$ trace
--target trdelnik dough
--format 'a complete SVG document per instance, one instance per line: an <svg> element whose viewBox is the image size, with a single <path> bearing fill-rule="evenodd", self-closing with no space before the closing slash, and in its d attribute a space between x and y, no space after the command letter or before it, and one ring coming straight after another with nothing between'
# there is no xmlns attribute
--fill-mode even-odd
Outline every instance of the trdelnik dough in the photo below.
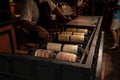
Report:
<svg viewBox="0 0 120 80"><path fill-rule="evenodd" d="M79 43L84 43L84 41L85 37L82 35L72 35L70 38L71 43L72 42Z"/></svg>

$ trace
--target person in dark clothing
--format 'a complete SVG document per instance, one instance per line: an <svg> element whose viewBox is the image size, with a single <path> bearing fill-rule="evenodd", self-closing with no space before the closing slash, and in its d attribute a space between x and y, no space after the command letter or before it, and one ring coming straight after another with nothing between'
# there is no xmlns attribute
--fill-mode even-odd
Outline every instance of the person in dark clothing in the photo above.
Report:
<svg viewBox="0 0 120 80"><path fill-rule="evenodd" d="M84 15L92 15L92 6L90 0L84 0L83 5L83 10L82 8L83 14Z"/></svg>
<svg viewBox="0 0 120 80"><path fill-rule="evenodd" d="M104 12L105 2L104 0L92 0L92 8L93 12L92 10L93 14L93 15L98 16L103 16Z"/></svg>
<svg viewBox="0 0 120 80"><path fill-rule="evenodd" d="M111 23L113 16L112 18L114 10L117 3L117 0L110 0L109 3L109 23Z"/></svg>

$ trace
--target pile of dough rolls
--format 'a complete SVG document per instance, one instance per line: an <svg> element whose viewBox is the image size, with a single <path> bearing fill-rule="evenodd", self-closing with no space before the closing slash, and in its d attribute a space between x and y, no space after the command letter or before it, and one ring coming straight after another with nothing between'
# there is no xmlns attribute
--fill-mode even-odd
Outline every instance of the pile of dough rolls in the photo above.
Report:
<svg viewBox="0 0 120 80"><path fill-rule="evenodd" d="M66 32L76 32L85 33L87 36L88 32L88 29L84 29L76 28L68 28L67 27Z"/></svg>
<svg viewBox="0 0 120 80"><path fill-rule="evenodd" d="M79 45L67 44L61 45L63 44L57 43L48 43L47 45L47 49L37 49L35 52L34 56L38 57L49 58L53 58L53 55L55 59L66 61L72 62L76 62L78 57L77 58L78 49Z"/></svg>
<svg viewBox="0 0 120 80"><path fill-rule="evenodd" d="M67 42L71 42L80 43L84 43L85 39L84 41L85 37L85 33L75 32L62 32L62 33L58 35L58 40L60 41Z"/></svg>
<svg viewBox="0 0 120 80"><path fill-rule="evenodd" d="M62 32L60 32L62 33L58 35L58 40L63 42L67 42L80 43L84 43L85 39L85 35L89 34L88 33L88 29L83 29L71 28L67 28L66 31Z"/></svg>
<svg viewBox="0 0 120 80"><path fill-rule="evenodd" d="M64 52L58 52L56 55L55 59L66 61L72 62L76 62L77 56L76 54ZM37 49L34 56L39 57L47 58L51 58L53 53L51 50L49 50Z"/></svg>
<svg viewBox="0 0 120 80"><path fill-rule="evenodd" d="M79 45L67 44L63 44L65 45L58 43L48 43L47 46L47 50L51 50L55 52L59 52L63 51L64 52L68 52L72 53L77 54L78 52Z"/></svg>

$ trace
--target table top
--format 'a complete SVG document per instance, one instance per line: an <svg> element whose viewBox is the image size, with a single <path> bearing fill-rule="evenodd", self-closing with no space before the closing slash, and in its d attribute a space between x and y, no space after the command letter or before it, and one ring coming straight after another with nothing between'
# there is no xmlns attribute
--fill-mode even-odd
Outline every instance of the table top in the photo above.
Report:
<svg viewBox="0 0 120 80"><path fill-rule="evenodd" d="M92 27L96 27L98 22L99 22L100 16L79 16L77 17L66 24L66 25L79 26L83 26Z"/></svg>

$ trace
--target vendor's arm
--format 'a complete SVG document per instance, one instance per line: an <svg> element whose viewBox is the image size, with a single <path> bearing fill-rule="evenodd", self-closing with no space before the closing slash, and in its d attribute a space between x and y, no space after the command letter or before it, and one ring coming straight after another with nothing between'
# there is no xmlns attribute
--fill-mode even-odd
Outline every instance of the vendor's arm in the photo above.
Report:
<svg viewBox="0 0 120 80"><path fill-rule="evenodd" d="M66 17L60 10L58 7L58 6L55 5L52 0L47 0L53 13L54 13L62 18L62 19L66 21L70 21L72 19L70 17Z"/></svg>
<svg viewBox="0 0 120 80"><path fill-rule="evenodd" d="M62 18L63 20L68 21L73 20L69 17L67 17L64 15L63 14L58 7L56 7L53 12L54 13Z"/></svg>
<svg viewBox="0 0 120 80"><path fill-rule="evenodd" d="M47 30L40 26L36 25L30 21L25 20L21 20L20 22L19 20L19 25L23 28L24 28L30 31L34 31L38 32L38 36L41 38L48 38L49 36L49 34Z"/></svg>

